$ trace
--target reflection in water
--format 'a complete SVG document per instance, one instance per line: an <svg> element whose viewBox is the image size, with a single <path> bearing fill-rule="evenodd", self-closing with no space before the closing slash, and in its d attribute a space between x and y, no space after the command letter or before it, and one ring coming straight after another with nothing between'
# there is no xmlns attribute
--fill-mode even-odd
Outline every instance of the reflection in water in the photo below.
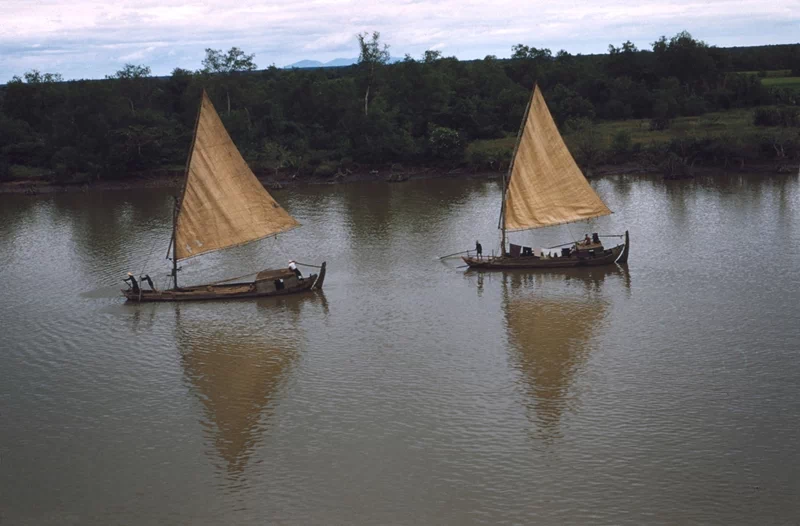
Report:
<svg viewBox="0 0 800 526"><path fill-rule="evenodd" d="M510 282L512 291L524 287L540 286L552 283L563 284L569 287L575 286L587 291L600 291L606 278L615 277L621 281L627 293L630 293L631 281L630 273L627 265L604 265L606 266L569 268L549 270L538 270L534 272L523 270L509 270L503 272L503 282ZM486 274L482 272L474 272L478 274ZM474 273L469 271L465 274Z"/></svg>
<svg viewBox="0 0 800 526"><path fill-rule="evenodd" d="M598 220L598 231L617 234L630 226L634 250L629 273L614 267L537 272L462 273L457 258L438 264L436 256L471 248L479 238L488 252L495 248L500 182L460 179L399 184L305 186L283 191L280 200L306 226L281 237L195 261L184 268L184 281L222 279L247 272L255 256L264 268L323 254L332 274L324 293L242 302L131 306L119 301L120 274L141 269L154 245L151 275L167 276L164 252L171 232L169 191L87 193L82 200L65 194L30 197L0 195L0 267L3 271L0 343L0 524L166 522L194 524L529 523L532 516L543 524L644 523L721 523L796 522L800 456L795 445L800 409L797 389L800 285L800 178L763 176L677 182L630 176L628 187L611 178L592 182L618 213ZM538 247L564 243L564 229L529 234ZM84 293L106 283L110 293Z"/></svg>
<svg viewBox="0 0 800 526"><path fill-rule="evenodd" d="M224 324L206 320L189 321L180 317L180 311L177 307L177 343L180 351L185 375L205 408L208 421L201 423L213 433L213 443L218 454L226 462L229 475L240 475L244 470L250 456L261 441L275 402L298 355L298 342L291 327L284 327L278 330L265 330L264 326L235 325L228 319Z"/></svg>
<svg viewBox="0 0 800 526"><path fill-rule="evenodd" d="M536 427L536 437L546 441L561 437L560 424L564 411L574 407L575 399L570 391L576 377L587 361L595 339L605 326L609 303L601 294L601 287L605 278L612 275L620 277L627 290L630 284L627 268L612 266L587 269L568 269L574 272L550 273L506 273L503 285L503 307L513 360L522 374L530 401L529 408L533 411L532 420ZM562 280L568 287L573 283L580 283L582 294L558 294L538 296L534 294L532 284L540 285Z"/></svg>

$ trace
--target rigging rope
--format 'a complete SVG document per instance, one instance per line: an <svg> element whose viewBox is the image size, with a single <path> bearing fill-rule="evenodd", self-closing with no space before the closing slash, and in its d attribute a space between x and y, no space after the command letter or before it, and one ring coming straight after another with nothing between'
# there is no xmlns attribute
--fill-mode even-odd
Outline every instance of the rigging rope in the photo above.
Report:
<svg viewBox="0 0 800 526"><path fill-rule="evenodd" d="M139 277L141 280L142 275L143 275L146 268L148 267L154 253L158 239L158 237L154 235L154 241L149 254L146 260L139 273Z"/></svg>
<svg viewBox="0 0 800 526"><path fill-rule="evenodd" d="M320 266L309 264L302 263L297 261L295 261L296 264L302 266L320 269L323 268Z"/></svg>

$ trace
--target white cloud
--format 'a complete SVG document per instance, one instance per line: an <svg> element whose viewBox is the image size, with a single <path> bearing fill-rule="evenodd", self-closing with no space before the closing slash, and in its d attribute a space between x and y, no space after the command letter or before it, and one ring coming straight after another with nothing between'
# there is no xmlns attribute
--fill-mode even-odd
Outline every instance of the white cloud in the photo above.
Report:
<svg viewBox="0 0 800 526"><path fill-rule="evenodd" d="M426 49L443 48L465 59L494 54L506 57L515 43L579 52L603 52L609 44L631 40L643 48L663 34L670 36L683 28L714 45L749 45L797 41L800 23L796 0L765 2L761 0L599 0L554 2L515 0L429 0L423 1L405 0L364 2L353 0L313 0L289 3L284 0L245 0L235 4L222 0L188 3L184 0L77 0L67 3L62 0L3 0L3 23L0 27L0 82L32 67L61 68L66 77L101 77L109 71L97 69L122 61L149 61L155 74L168 73L174 66L198 68L205 47L226 48L235 45L256 56L256 62L263 66L272 63L283 64L305 58L324 60L357 54L356 32L379 30L396 57L407 53L417 56ZM55 54L60 56L60 62L45 60Z"/></svg>

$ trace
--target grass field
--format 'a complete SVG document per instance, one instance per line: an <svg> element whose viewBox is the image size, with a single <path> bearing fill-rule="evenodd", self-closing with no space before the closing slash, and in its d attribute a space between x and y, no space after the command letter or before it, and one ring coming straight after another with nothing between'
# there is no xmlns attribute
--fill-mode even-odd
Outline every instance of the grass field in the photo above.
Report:
<svg viewBox="0 0 800 526"><path fill-rule="evenodd" d="M761 80L762 85L769 87L785 88L797 91L800 91L800 77L795 76L791 76L791 70L770 70L765 72L767 77L762 77ZM742 73L755 76L760 73L757 71L747 71Z"/></svg>
<svg viewBox="0 0 800 526"><path fill-rule="evenodd" d="M747 108L706 114L698 117L680 117L672 120L670 128L663 130L650 130L650 119L635 119L620 121L598 121L594 127L605 147L610 146L613 137L622 131L630 133L632 143L645 145L663 143L682 137L711 137L723 135L743 135L764 130L753 124L753 109ZM500 150L512 152L517 136L513 135L499 139L476 140L467 147L467 159L474 152L482 152L489 155ZM564 138L569 147L573 140L573 135L567 133Z"/></svg>
<svg viewBox="0 0 800 526"><path fill-rule="evenodd" d="M19 165L12 165L10 168L10 172L11 180L36 180L45 178L51 171L43 168L42 168Z"/></svg>
<svg viewBox="0 0 800 526"><path fill-rule="evenodd" d="M771 70L765 71L767 78L778 77L789 77L791 74L791 70L785 69L787 70ZM760 71L745 71L744 74L753 75L758 75Z"/></svg>
<svg viewBox="0 0 800 526"><path fill-rule="evenodd" d="M796 91L800 91L800 77L768 77L761 80L763 86L786 88L791 89Z"/></svg>

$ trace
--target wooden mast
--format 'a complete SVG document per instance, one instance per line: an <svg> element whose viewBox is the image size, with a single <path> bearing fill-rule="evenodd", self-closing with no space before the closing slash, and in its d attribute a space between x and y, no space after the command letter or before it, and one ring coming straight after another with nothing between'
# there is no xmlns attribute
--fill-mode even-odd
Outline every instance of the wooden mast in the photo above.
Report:
<svg viewBox="0 0 800 526"><path fill-rule="evenodd" d="M506 239L505 210L506 194L512 173L517 153L521 140L522 135L525 128L533 97L537 88L537 83L535 83L525 110L518 133L510 164L507 173L503 178L503 184L500 216L499 221L499 227L501 230L501 256L506 256Z"/></svg>
<svg viewBox="0 0 800 526"><path fill-rule="evenodd" d="M178 270L177 263L176 249L175 245L176 241L176 231L177 219L179 208L179 200L178 196L174 196L173 219L172 224L173 228L172 241L172 262L173 264L172 273L174 284L174 290L178 290L178 285L177 274Z"/></svg>
<svg viewBox="0 0 800 526"><path fill-rule="evenodd" d="M205 88L202 88L201 101L197 113L189 153L186 161L184 183L180 193L180 199L176 194L175 199L175 204L173 212L172 257L173 266L172 273L174 285L174 290L178 290L177 272L178 273L176 244L177 240L177 221L180 210L181 203L183 199L186 190L189 174L189 170L196 140L199 121L203 105L203 101L206 96Z"/></svg>

